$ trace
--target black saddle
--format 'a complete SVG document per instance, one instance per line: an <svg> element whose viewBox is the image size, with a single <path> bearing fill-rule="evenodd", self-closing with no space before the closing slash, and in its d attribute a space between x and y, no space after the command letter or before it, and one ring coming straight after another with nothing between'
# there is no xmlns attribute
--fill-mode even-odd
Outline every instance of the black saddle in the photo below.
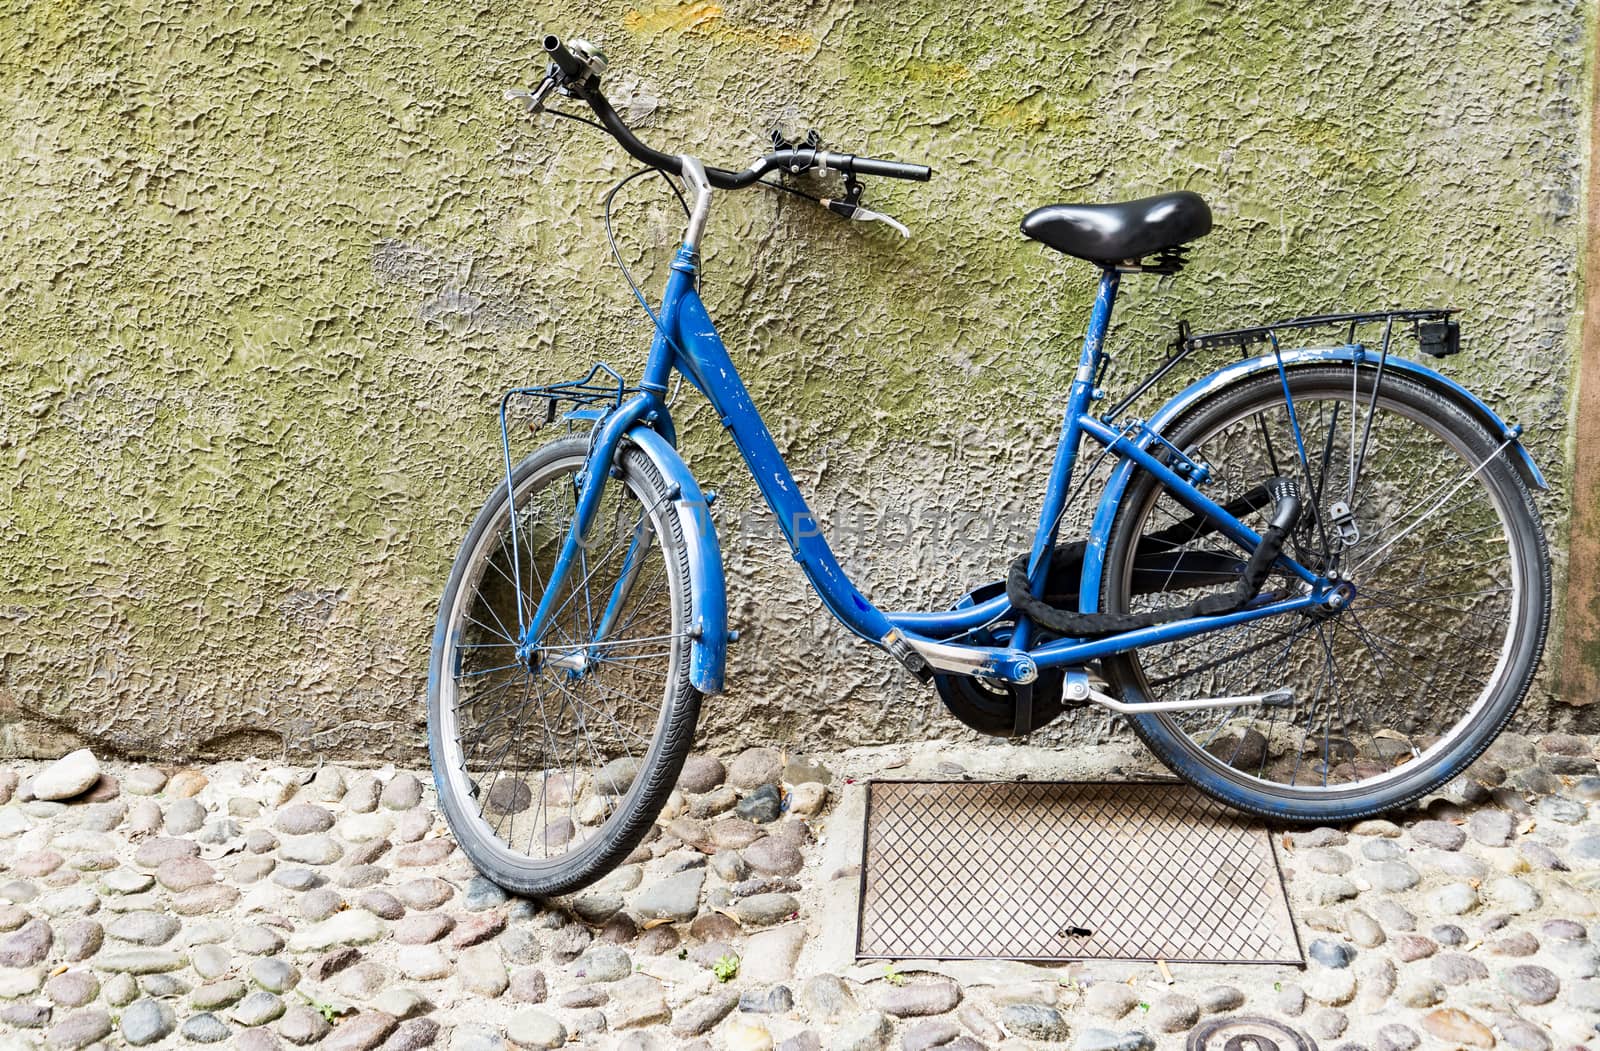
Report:
<svg viewBox="0 0 1600 1051"><path fill-rule="evenodd" d="M1158 263L1182 264L1177 248L1208 233L1212 225L1210 209L1198 194L1188 191L1176 191L1122 203L1102 205L1059 204L1040 207L1028 213L1021 225L1023 234L1068 255L1104 265L1133 262L1150 255L1162 256Z"/></svg>

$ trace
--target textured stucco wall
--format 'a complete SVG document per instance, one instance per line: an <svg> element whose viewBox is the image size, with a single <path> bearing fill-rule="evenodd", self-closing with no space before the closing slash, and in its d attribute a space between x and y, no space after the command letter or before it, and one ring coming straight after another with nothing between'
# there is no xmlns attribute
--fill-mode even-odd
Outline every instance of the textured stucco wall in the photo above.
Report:
<svg viewBox="0 0 1600 1051"><path fill-rule="evenodd" d="M45 751L72 737L135 753L309 750L362 757L418 750L432 607L466 523L495 478L493 399L505 386L566 376L596 356L637 369L647 329L605 253L598 199L630 166L610 141L567 122L525 122L500 91L534 83L539 32L589 35L611 55L610 92L655 143L744 164L775 120L820 128L835 147L934 164L931 185L872 184L868 199L914 228L910 243L773 193L727 196L711 219L705 295L771 424L865 589L886 607L946 602L999 568L1025 540L1094 276L1019 237L1016 220L1034 204L1190 187L1211 199L1218 225L1177 280L1129 279L1111 344L1124 371L1154 358L1179 315L1201 327L1354 305L1453 304L1464 308L1469 352L1447 366L1529 427L1534 455L1562 478L1575 315L1590 4L1570 2L1063 0L977 5L946 0L548 4L154 2L54 2L0 6L0 552L0 751ZM814 747L956 731L931 694L830 624L759 516L752 487L703 406L680 402L686 452L721 503L737 626L729 695L708 706L704 730ZM639 278L656 287L680 222L663 187L645 180L626 192L619 231ZM1543 504L1554 536L1566 520L1560 492ZM1098 718L1056 732L1099 734ZM1531 718L1560 718L1546 699Z"/></svg>

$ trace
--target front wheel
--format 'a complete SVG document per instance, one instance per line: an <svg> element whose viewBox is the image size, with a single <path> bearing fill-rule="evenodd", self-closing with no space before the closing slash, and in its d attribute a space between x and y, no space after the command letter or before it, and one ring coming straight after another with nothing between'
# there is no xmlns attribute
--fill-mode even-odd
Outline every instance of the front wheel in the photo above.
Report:
<svg viewBox="0 0 1600 1051"><path fill-rule="evenodd" d="M511 501L503 482L480 511L462 546L440 603L429 678L429 747L442 810L465 855L492 881L519 894L546 896L572 891L595 881L623 860L647 834L676 781L693 740L701 695L688 681L690 635L688 554L671 491L647 455L624 442L577 560L556 593L548 626L534 646L523 645L522 632L543 596L575 512L579 474L588 464L588 441L573 437L547 444L513 469Z"/></svg>
<svg viewBox="0 0 1600 1051"><path fill-rule="evenodd" d="M1545 640L1550 598L1549 554L1534 504L1504 445L1435 384L1391 371L1378 384L1372 367L1318 365L1290 369L1285 382L1275 373L1237 382L1197 402L1164 435L1192 458L1212 467L1206 493L1221 503L1276 475L1297 479L1306 506L1284 549L1305 567L1342 580L1350 590L1348 606L1284 614L1121 655L1106 662L1107 677L1129 703L1266 693L1288 686L1295 696L1290 707L1223 708L1133 716L1133 729L1173 771L1224 803L1268 817L1296 821L1340 821L1376 814L1415 800L1455 776L1483 751L1506 724L1531 684ZM1178 579L1153 596L1131 586L1140 538L1191 520L1191 513L1147 472L1138 472L1119 507L1107 556L1102 602L1112 612L1131 612L1190 601L1208 588L1185 589ZM1242 558L1238 549L1211 531L1172 545L1179 550ZM1268 578L1261 594L1275 599L1294 595L1302 583L1280 571Z"/></svg>

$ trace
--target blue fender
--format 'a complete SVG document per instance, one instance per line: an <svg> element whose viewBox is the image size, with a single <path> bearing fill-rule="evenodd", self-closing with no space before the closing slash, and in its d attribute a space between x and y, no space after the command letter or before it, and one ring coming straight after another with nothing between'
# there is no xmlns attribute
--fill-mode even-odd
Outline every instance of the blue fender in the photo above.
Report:
<svg viewBox="0 0 1600 1051"><path fill-rule="evenodd" d="M1278 370L1280 358L1285 369L1315 364L1342 363L1377 365L1377 354L1356 344L1327 348L1306 348L1237 361L1191 384L1160 408L1148 421L1149 432L1160 433L1196 402L1229 384ZM1386 371L1409 374L1433 385L1492 433L1511 442L1512 462L1531 489L1548 490L1548 483L1518 439L1522 427L1508 424L1477 395L1422 363L1390 355L1385 364ZM1081 580L1079 609L1085 612L1098 612L1104 561L1116 512L1138 465L1123 459L1112 473L1103 492L1094 517L1086 547ZM1150 443L1148 434L1138 439L1142 446Z"/></svg>
<svg viewBox="0 0 1600 1051"><path fill-rule="evenodd" d="M689 672L691 683L705 695L723 691L728 634L726 589L720 547L706 497L676 449L668 439L640 422L627 431L626 438L650 459L670 488L677 492L672 504L678 514L689 553L692 641Z"/></svg>

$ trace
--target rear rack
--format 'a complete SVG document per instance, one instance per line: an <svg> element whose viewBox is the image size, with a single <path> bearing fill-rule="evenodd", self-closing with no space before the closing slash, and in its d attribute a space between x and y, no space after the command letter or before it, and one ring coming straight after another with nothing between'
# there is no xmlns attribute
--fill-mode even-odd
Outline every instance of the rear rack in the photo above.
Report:
<svg viewBox="0 0 1600 1051"><path fill-rule="evenodd" d="M1355 343L1358 327L1382 322L1409 321L1420 323L1446 321L1457 311L1452 308L1436 309L1406 309L1358 313L1337 313L1293 318L1269 324L1201 334L1189 334L1187 322L1180 322L1178 342L1187 350L1236 345L1242 349L1255 343L1272 342L1279 331L1319 328L1347 327L1346 342Z"/></svg>
<svg viewBox="0 0 1600 1051"><path fill-rule="evenodd" d="M1167 357L1157 368L1101 417L1108 422L1117 418L1135 401L1159 382L1192 353L1199 350L1223 347L1237 347L1243 357L1255 343L1269 343L1277 352L1280 332L1340 327L1345 329L1344 342L1356 346L1360 327L1382 323L1380 362L1387 359L1396 322L1411 322L1420 352L1436 357L1443 357L1458 352L1460 347L1459 324L1450 318L1458 311L1452 308L1429 308L1425 309L1402 309L1357 313L1334 313L1293 318L1268 324L1200 334L1192 333L1187 321L1179 321L1177 338L1169 345ZM1101 361L1102 374L1109 363L1108 356ZM1102 377L1097 373L1094 383L1099 388Z"/></svg>

